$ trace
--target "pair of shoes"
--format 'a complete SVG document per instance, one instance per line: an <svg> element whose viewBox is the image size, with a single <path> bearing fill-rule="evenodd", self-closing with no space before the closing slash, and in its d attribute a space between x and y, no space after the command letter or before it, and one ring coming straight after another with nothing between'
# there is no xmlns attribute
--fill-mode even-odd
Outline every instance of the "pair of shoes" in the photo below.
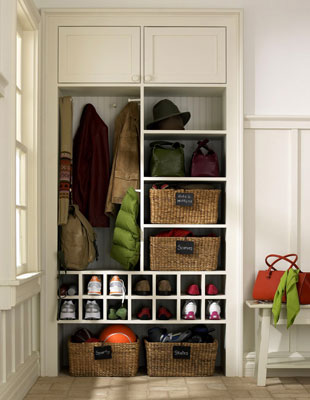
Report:
<svg viewBox="0 0 310 400"><path fill-rule="evenodd" d="M123 280L118 277L120 276L115 275L110 279L109 286L109 295L118 296L122 296L122 303L124 303L126 288Z"/></svg>
<svg viewBox="0 0 310 400"><path fill-rule="evenodd" d="M108 319L113 320L119 319L126 320L127 318L127 308L122 305L117 309L112 307L109 310Z"/></svg>
<svg viewBox="0 0 310 400"><path fill-rule="evenodd" d="M85 307L85 315L84 319L89 320L87 319L92 319L96 320L100 319L100 307L97 303L96 300L88 300Z"/></svg>
<svg viewBox="0 0 310 400"><path fill-rule="evenodd" d="M172 314L169 310L162 306L160 306L157 312L157 319L162 320L168 320L172 318ZM151 309L148 307L142 307L140 311L137 314L137 318L144 320L150 320L151 318Z"/></svg>
<svg viewBox="0 0 310 400"><path fill-rule="evenodd" d="M200 290L198 285L196 284L192 284L190 285L189 285L186 291L187 294L190 295L200 295ZM206 292L205 290L206 295L214 295L218 294L218 290L214 284L207 284L206 287Z"/></svg>
<svg viewBox="0 0 310 400"><path fill-rule="evenodd" d="M73 296L77 294L77 289L76 285L71 285L69 286L65 284L61 285L59 292L60 297Z"/></svg>
<svg viewBox="0 0 310 400"><path fill-rule="evenodd" d="M184 305L182 311L182 318L186 320L195 320L196 318L197 309L197 305L196 301L192 300L187 300Z"/></svg>
<svg viewBox="0 0 310 400"><path fill-rule="evenodd" d="M97 276L93 275L91 279L88 284L88 295L101 295L102 286L101 279Z"/></svg>
<svg viewBox="0 0 310 400"><path fill-rule="evenodd" d="M72 320L76 319L76 309L75 305L72 300L67 300L63 302L61 307L60 318L62 320Z"/></svg>

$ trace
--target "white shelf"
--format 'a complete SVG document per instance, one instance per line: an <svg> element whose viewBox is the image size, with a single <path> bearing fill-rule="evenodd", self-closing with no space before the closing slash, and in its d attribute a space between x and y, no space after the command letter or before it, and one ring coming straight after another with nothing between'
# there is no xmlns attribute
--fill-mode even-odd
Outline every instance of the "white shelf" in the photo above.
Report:
<svg viewBox="0 0 310 400"><path fill-rule="evenodd" d="M228 181L226 177L193 177L143 177L144 181L146 182L150 181L151 182L155 181L155 182L159 181L163 181L190 182L224 182Z"/></svg>
<svg viewBox="0 0 310 400"><path fill-rule="evenodd" d="M167 228L165 229L174 228L188 228L192 229L196 228L205 229L209 228L216 229L224 229L228 226L225 224L143 224L143 227L148 229L149 228Z"/></svg>
<svg viewBox="0 0 310 400"><path fill-rule="evenodd" d="M204 271L189 271L191 270L183 271L174 271L176 270L163 271L139 270L135 271L113 270L84 270L82 271L67 271L68 275L110 275L114 274L119 275L158 275L197 275L205 274L214 275L226 275L226 270ZM65 271L60 271L60 274L65 275ZM115 295L111 297L116 297ZM65 296L68 297L70 296ZM94 297L96 296L91 296Z"/></svg>
<svg viewBox="0 0 310 400"><path fill-rule="evenodd" d="M116 324L120 323L133 324L155 324L159 325L166 324L210 324L214 325L215 324L221 325L226 324L226 319L216 320L203 319L189 320L180 319L162 320L142 320L138 319L124 320L119 319L115 320L109 320L105 319L97 320L88 320L80 319L78 320L58 320L57 323L60 324Z"/></svg>
<svg viewBox="0 0 310 400"><path fill-rule="evenodd" d="M145 136L150 135L177 135L183 137L181 136L194 135L218 135L222 136L227 134L227 130L150 130L145 129L143 132Z"/></svg>

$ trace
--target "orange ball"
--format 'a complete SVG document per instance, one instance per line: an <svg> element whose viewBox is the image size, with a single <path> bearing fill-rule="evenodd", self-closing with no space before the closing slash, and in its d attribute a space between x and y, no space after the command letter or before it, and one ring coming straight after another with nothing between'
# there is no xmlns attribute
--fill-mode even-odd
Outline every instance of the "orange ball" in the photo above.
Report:
<svg viewBox="0 0 310 400"><path fill-rule="evenodd" d="M103 330L100 335L99 340L106 343L129 343L136 342L136 336L134 332L127 326L125 325L111 325L103 329Z"/></svg>

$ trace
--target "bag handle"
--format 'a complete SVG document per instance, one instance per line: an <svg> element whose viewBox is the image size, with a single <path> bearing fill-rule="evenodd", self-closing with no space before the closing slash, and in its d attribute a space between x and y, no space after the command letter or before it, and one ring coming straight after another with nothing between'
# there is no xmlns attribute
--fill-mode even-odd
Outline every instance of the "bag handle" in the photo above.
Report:
<svg viewBox="0 0 310 400"><path fill-rule="evenodd" d="M270 275L272 271L272 270L277 271L277 270L274 266L276 263L282 260L286 261L290 264L291 264L289 268L287 269L292 269L290 268L294 267L299 270L301 269L296 265L296 263L298 259L298 255L293 253L292 254L288 254L283 256L275 254L271 254L267 256L266 255L265 262L269 268L268 269ZM268 260L270 258L277 258L271 263L269 263ZM294 260L292 260L288 257L294 257Z"/></svg>
<svg viewBox="0 0 310 400"><path fill-rule="evenodd" d="M195 153L197 153L202 148L206 149L209 153L214 153L214 151L208 147L207 143L209 142L209 139L205 139L201 141L198 141L197 143L198 145L194 152Z"/></svg>
<svg viewBox="0 0 310 400"><path fill-rule="evenodd" d="M71 205L70 208L71 206L74 210L74 213L86 230L89 238L90 238L91 241L94 241L96 239L96 235L91 225L84 215L80 212L79 207L78 205Z"/></svg>
<svg viewBox="0 0 310 400"><path fill-rule="evenodd" d="M155 148L159 146L171 146L175 148L184 148L184 145L178 142L171 142L161 141L158 141L150 143L150 147Z"/></svg>

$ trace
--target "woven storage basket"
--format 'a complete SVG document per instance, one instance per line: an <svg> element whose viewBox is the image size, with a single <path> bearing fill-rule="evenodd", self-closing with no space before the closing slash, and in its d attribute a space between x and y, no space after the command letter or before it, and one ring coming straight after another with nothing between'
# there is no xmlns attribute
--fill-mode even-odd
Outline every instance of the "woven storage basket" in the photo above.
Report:
<svg viewBox="0 0 310 400"><path fill-rule="evenodd" d="M151 216L151 223L188 224L211 224L217 223L218 217L218 203L221 190L213 189L197 189L189 190L179 189L181 190L167 189L160 190L156 189L149 189ZM194 193L194 202L193 206L176 206L176 193Z"/></svg>
<svg viewBox="0 0 310 400"><path fill-rule="evenodd" d="M220 237L150 237L150 270L169 271L170 270L181 271L213 271L217 269L219 248L220 246ZM176 254L176 241L187 241L194 242L194 254Z"/></svg>
<svg viewBox="0 0 310 400"><path fill-rule="evenodd" d="M213 375L215 367L215 362L217 353L218 343L216 340L212 343L169 343L149 342L145 340L147 363L147 374L150 376L173 376L177 377L186 376L208 376ZM181 346L190 347L190 359L177 359L173 358L173 350L174 346Z"/></svg>
<svg viewBox="0 0 310 400"><path fill-rule="evenodd" d="M68 343L69 359L69 374L73 376L136 376L138 369L139 348L140 344L139 340L132 343L104 343L100 342L92 343L72 343L70 339ZM112 352L112 358L108 359L96 360L94 358L94 347L111 346Z"/></svg>

